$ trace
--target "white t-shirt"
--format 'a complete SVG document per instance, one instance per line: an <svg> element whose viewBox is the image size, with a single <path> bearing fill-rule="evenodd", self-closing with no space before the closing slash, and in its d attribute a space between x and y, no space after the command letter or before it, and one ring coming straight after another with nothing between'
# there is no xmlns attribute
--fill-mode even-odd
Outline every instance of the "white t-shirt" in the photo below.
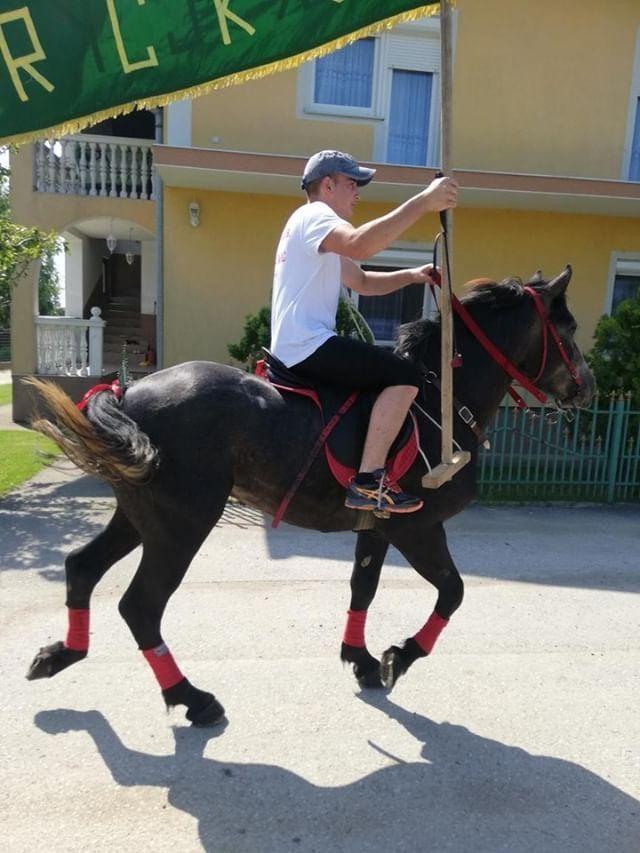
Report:
<svg viewBox="0 0 640 853"><path fill-rule="evenodd" d="M335 334L335 321L341 286L341 260L339 255L329 252L319 252L319 246L327 235L338 225L345 222L324 202L316 201L304 205L295 211L286 224L277 249L274 274L271 321L271 352L288 367L297 364L315 352L324 342Z"/></svg>

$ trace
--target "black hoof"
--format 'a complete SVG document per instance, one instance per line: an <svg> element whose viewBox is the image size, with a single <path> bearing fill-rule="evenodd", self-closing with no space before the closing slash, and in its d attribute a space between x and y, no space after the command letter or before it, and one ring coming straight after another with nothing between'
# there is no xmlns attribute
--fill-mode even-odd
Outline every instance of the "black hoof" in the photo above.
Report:
<svg viewBox="0 0 640 853"><path fill-rule="evenodd" d="M225 712L223 707L212 694L196 689L185 677L181 682L166 690L162 691L163 697L168 708L178 705L187 705L186 719L196 726L212 726L223 722Z"/></svg>
<svg viewBox="0 0 640 853"><path fill-rule="evenodd" d="M407 668L402 657L402 652L400 648L393 646L383 653L380 666L382 683L385 688L390 689L394 686L400 676L406 672Z"/></svg>
<svg viewBox="0 0 640 853"><path fill-rule="evenodd" d="M32 662L26 675L27 680L34 680L42 678L49 678L71 665L83 659L87 656L87 651L79 651L70 649L65 646L63 642L60 641L51 645L41 648Z"/></svg>
<svg viewBox="0 0 640 853"><path fill-rule="evenodd" d="M380 677L380 664L378 660L371 655L365 647L357 647L348 645L343 643L341 649L341 660L345 663L351 663L353 666L353 672L361 688L378 689L383 687Z"/></svg>
<svg viewBox="0 0 640 853"><path fill-rule="evenodd" d="M217 725L225 721L225 711L223 706L210 694L203 694L209 697L209 702L203 707L197 710L193 709L189 709L186 714L186 718L195 726L200 727Z"/></svg>
<svg viewBox="0 0 640 853"><path fill-rule="evenodd" d="M408 638L404 642L402 647L392 646L384 652L381 658L381 675L383 686L390 690L395 684L400 676L406 673L410 666L417 660L427 655L413 638Z"/></svg>

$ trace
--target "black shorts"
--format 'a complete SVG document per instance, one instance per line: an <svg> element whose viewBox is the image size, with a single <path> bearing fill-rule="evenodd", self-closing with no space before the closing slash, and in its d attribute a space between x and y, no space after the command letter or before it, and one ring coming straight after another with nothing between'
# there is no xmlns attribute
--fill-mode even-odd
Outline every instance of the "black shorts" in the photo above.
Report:
<svg viewBox="0 0 640 853"><path fill-rule="evenodd" d="M420 388L422 379L419 369L412 361L357 339L335 335L326 341L313 354L289 369L302 378L339 385L349 388L378 391L386 387L404 385Z"/></svg>

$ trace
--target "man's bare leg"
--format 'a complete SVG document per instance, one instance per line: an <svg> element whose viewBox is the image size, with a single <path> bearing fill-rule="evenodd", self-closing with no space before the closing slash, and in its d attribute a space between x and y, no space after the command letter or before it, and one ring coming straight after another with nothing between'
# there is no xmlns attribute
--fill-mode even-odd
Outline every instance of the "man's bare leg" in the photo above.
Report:
<svg viewBox="0 0 640 853"><path fill-rule="evenodd" d="M378 397L372 410L359 473L368 473L385 467L388 452L404 421L418 390L415 386L399 385L385 388Z"/></svg>

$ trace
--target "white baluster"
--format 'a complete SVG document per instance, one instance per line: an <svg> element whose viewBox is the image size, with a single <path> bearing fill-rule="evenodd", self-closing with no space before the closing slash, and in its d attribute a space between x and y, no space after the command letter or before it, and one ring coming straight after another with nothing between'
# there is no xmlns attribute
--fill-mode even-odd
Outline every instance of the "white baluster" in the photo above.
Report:
<svg viewBox="0 0 640 853"><path fill-rule="evenodd" d="M79 330L79 346L80 364L78 372L80 376L85 376L89 375L88 364L88 344L86 331L84 328Z"/></svg>
<svg viewBox="0 0 640 853"><path fill-rule="evenodd" d="M131 146L131 187L130 198L138 199L138 155L140 149L138 145Z"/></svg>
<svg viewBox="0 0 640 853"><path fill-rule="evenodd" d="M120 151L120 175L121 189L119 194L121 198L128 198L128 192L127 187L129 175L128 154L128 146L123 144L119 145Z"/></svg>
<svg viewBox="0 0 640 853"><path fill-rule="evenodd" d="M111 183L109 195L111 197L117 197L118 195L116 187L117 181L117 148L116 144L112 143L109 146L111 159L110 166L110 181Z"/></svg>
<svg viewBox="0 0 640 853"><path fill-rule="evenodd" d="M90 142L89 145L90 152L89 165L90 186L89 195L93 197L97 196L96 182L97 172L96 149L96 142Z"/></svg>
<svg viewBox="0 0 640 853"><path fill-rule="evenodd" d="M106 143L99 143L100 157L100 191L99 195L102 197L107 197L107 155L108 147Z"/></svg>
<svg viewBox="0 0 640 853"><path fill-rule="evenodd" d="M35 144L35 167L36 173L35 180L36 192L43 192L45 189L45 148L43 140L38 140Z"/></svg>
<svg viewBox="0 0 640 853"><path fill-rule="evenodd" d="M66 139L62 139L60 143L59 173L60 177L59 184L59 192L62 194L73 194L73 188L71 184L71 178L69 166L69 144Z"/></svg>
<svg viewBox="0 0 640 853"><path fill-rule="evenodd" d="M142 147L141 170L141 189L140 200L147 200L149 197L147 190L148 190L149 173L149 166L148 161L150 148Z"/></svg>
<svg viewBox="0 0 640 853"><path fill-rule="evenodd" d="M87 170L87 152L88 146L86 142L82 141L78 141L79 151L80 151L79 166L80 183L79 190L79 195L87 195L87 179L88 175Z"/></svg>
<svg viewBox="0 0 640 853"><path fill-rule="evenodd" d="M52 193L55 192L56 180L56 159L53 146L54 146L53 140L49 140L48 143L47 153L48 161L48 176L47 191Z"/></svg>
<svg viewBox="0 0 640 853"><path fill-rule="evenodd" d="M66 140L58 140L55 144L59 153L57 157L57 179L56 192L62 194L66 193L67 177L65 150Z"/></svg>

